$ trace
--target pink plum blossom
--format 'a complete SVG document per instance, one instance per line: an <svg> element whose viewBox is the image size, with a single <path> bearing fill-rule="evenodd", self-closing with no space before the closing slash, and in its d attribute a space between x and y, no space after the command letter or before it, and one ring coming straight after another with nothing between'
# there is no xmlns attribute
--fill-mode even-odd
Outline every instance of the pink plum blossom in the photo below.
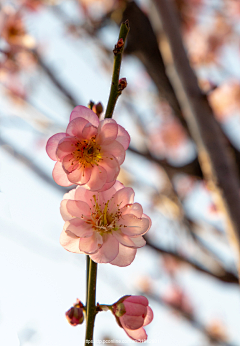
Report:
<svg viewBox="0 0 240 346"><path fill-rule="evenodd" d="M130 139L128 132L113 119L107 119L100 121L97 115L91 110L83 106L75 107L70 116L70 120L65 133L58 133L54 135L48 140L46 148L48 155L52 160L57 161L53 170L53 177L56 183L62 186L69 186L73 184L82 185L88 189L95 191L105 190L111 187L115 182L120 170L120 166L123 162L125 158L125 152L129 145Z"/></svg>
<svg viewBox="0 0 240 346"><path fill-rule="evenodd" d="M149 324L153 319L153 313L152 309L148 305L148 299L143 296L124 296L112 306L112 311L115 316L119 326L123 328L128 336L133 340L140 342L143 342L147 340L147 335L143 327Z"/></svg>
<svg viewBox="0 0 240 346"><path fill-rule="evenodd" d="M134 260L137 249L145 245L145 241L142 236L148 231L151 225L151 221L149 217L143 213L142 206L138 203L134 203L134 192L132 188L126 187L117 180L114 185L110 189L100 192L96 192L90 191L80 186L64 195L64 199L61 203L61 214L65 222L63 230L61 234L60 241L61 245L68 251L76 253L84 253L90 256L92 260L98 263L109 263L122 267L127 266Z"/></svg>

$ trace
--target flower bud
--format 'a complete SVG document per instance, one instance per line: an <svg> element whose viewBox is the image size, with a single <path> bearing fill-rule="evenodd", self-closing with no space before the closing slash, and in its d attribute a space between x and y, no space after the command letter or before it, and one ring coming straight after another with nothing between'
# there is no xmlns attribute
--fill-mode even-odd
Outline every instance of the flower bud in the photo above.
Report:
<svg viewBox="0 0 240 346"><path fill-rule="evenodd" d="M73 326L75 326L79 324L82 324L84 319L83 310L83 305L78 298L77 301L74 305L74 306L69 309L65 314L66 317L69 323Z"/></svg>
<svg viewBox="0 0 240 346"><path fill-rule="evenodd" d="M120 92L124 90L127 86L127 82L126 78L121 78L118 83L118 89Z"/></svg>
<svg viewBox="0 0 240 346"><path fill-rule="evenodd" d="M147 325L151 322L153 318L153 314L152 309L148 305L148 301L146 297L140 296L124 296L112 305L112 312L115 316L117 322L120 327L124 329L127 335L133 340L140 342L147 340L147 335L143 327Z"/></svg>
<svg viewBox="0 0 240 346"><path fill-rule="evenodd" d="M93 105L92 109L95 114L99 117L100 117L100 116L103 111L103 104L102 106L101 102L97 102L99 103Z"/></svg>
<svg viewBox="0 0 240 346"><path fill-rule="evenodd" d="M113 51L114 55L116 55L121 52L122 49L124 45L124 42L122 38L120 38L115 46Z"/></svg>

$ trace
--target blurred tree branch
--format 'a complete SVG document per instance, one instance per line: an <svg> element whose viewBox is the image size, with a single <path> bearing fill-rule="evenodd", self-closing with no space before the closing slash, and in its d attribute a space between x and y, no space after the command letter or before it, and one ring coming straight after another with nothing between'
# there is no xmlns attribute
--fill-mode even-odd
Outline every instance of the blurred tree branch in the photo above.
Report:
<svg viewBox="0 0 240 346"><path fill-rule="evenodd" d="M207 100L206 96L202 94L195 76L191 68L184 49L180 34L180 29L177 16L171 3L164 0L160 1L156 0L154 2L159 13L166 40L169 46L169 51L172 55L173 66L176 73L170 75L176 94L179 99L192 135L197 145L200 163L205 177L215 194L217 204L224 212L227 218L228 224L229 237L237 253L237 266L239 270L240 250L240 218L239 207L240 203L239 188L239 183L236 172L236 168L227 151L224 143L224 139Z"/></svg>

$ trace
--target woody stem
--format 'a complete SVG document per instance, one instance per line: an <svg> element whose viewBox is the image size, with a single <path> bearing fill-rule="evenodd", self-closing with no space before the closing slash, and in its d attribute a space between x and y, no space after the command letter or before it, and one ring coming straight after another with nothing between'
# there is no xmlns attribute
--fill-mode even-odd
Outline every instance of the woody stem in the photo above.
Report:
<svg viewBox="0 0 240 346"><path fill-rule="evenodd" d="M89 346L89 340L92 346L93 344L93 336L94 324L96 313L96 301L95 303L96 295L96 289L97 269L97 263L93 262L90 257L89 260L89 264L88 281L87 302L87 308L86 327L86 331L85 346Z"/></svg>
<svg viewBox="0 0 240 346"><path fill-rule="evenodd" d="M119 36L119 40L122 39L123 41L123 45L118 49L114 50L114 59L113 72L111 86L107 107L105 115L105 118L110 118L112 117L116 102L121 93L119 90L119 84L118 86L120 70L122 58L124 47L128 33L130 29L128 20L121 24ZM114 47L117 48L117 45Z"/></svg>

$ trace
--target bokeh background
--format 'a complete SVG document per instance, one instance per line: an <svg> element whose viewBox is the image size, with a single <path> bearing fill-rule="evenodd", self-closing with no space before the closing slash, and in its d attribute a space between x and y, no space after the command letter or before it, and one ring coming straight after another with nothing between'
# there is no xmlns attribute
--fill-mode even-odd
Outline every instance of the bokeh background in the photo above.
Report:
<svg viewBox="0 0 240 346"><path fill-rule="evenodd" d="M110 305L126 294L143 294L147 296L155 316L153 322L146 327L149 343L168 346L240 345L240 298L235 256L228 241L225 217L215 204L208 183L204 180L197 156L196 146L182 117L175 93L166 74L161 54L164 48L157 11L150 0L135 1L119 0L0 0L0 245L1 267L0 302L0 346L40 345L49 346L84 345L85 325L73 327L66 322L65 313L78 298L85 302L85 256L69 253L60 246L59 237L64 223L59 212L59 206L66 189L57 185L51 177L53 164L45 152L46 141L52 135L65 130L72 109L79 104L87 106L90 100L106 107L110 88L113 60L112 50L117 40L120 22L128 18L131 27L122 64L121 77L127 78L128 85L118 100L114 117L131 135L131 143L118 180L135 189L135 201L143 205L144 212L152 218L153 225L146 237L147 245L138 251L135 261L129 267L120 268L107 264L98 266L97 302ZM240 161L240 0L169 0L178 12L179 27L191 65L222 129L231 155L239 168ZM111 312L97 314L94 340L118 340L129 346L131 341L117 324ZM121 342L107 343L115 346Z"/></svg>

